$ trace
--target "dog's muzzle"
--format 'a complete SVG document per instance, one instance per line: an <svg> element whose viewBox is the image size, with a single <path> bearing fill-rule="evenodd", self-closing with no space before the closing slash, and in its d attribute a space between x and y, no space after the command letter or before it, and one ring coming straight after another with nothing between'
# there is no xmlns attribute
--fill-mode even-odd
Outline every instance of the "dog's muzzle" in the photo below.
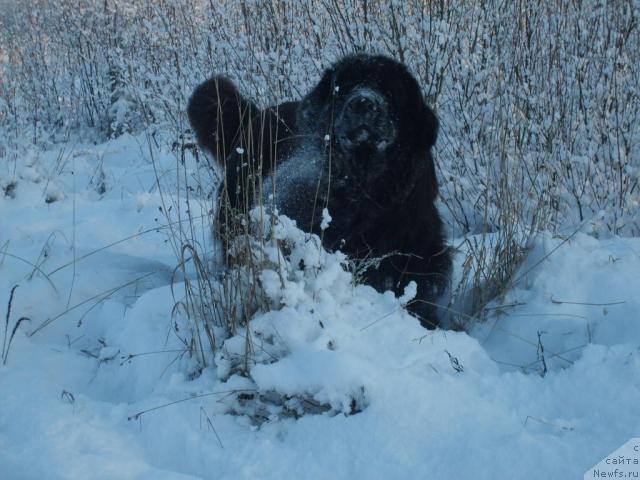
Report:
<svg viewBox="0 0 640 480"><path fill-rule="evenodd" d="M384 149L392 139L395 131L388 117L388 106L384 96L372 90L363 88L355 90L349 94L341 110L335 126L340 146L347 151L355 149L369 148L377 150Z"/></svg>

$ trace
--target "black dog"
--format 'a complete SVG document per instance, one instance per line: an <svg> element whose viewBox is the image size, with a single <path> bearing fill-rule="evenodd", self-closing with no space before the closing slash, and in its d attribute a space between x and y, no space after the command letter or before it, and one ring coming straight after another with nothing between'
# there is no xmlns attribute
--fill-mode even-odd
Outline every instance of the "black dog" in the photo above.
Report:
<svg viewBox="0 0 640 480"><path fill-rule="evenodd" d="M417 298L408 308L419 316L424 327L432 327L438 323L434 301L446 291L451 267L450 252L443 239L441 219L435 205L438 189L431 149L437 139L438 121L431 109L425 104L418 83L403 65L387 57L360 54L344 58L325 71L323 77L313 90L299 102L289 102L262 110L241 96L233 84L223 77L214 77L196 88L189 102L188 115L200 144L225 166L226 176L223 204L246 211L257 198L256 179L261 179L264 198L274 198L280 212L297 221L299 227L321 235L326 248L341 250L356 259L383 257L382 262L365 273L366 282L379 290L390 289L399 294L411 279L418 284ZM320 229L325 207L333 218L328 229Z"/></svg>

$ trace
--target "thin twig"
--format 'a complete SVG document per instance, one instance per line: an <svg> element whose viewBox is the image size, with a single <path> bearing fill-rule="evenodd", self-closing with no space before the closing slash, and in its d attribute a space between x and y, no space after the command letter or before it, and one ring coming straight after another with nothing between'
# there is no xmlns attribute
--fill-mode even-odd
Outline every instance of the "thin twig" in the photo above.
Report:
<svg viewBox="0 0 640 480"><path fill-rule="evenodd" d="M187 397L160 405L144 410L138 412L128 417L127 416L127 420L137 420L143 415L147 413L161 409L170 406L184 402L197 399L216 395L227 394L231 394L243 392L257 393L257 390L253 389L231 389L233 390L228 390L205 393L206 394L198 394Z"/></svg>

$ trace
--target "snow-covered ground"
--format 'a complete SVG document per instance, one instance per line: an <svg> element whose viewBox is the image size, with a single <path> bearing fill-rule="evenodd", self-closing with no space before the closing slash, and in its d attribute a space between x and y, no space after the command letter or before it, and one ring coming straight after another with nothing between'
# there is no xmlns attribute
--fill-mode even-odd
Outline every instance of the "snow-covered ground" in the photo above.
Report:
<svg viewBox="0 0 640 480"><path fill-rule="evenodd" d="M423 330L391 293L380 294L366 286L352 286L350 275L340 268L341 257L309 247L299 255L317 256L317 267L285 280L283 293L275 270L262 274L266 291L281 308L256 316L250 325L254 359L249 378L234 373L234 361L244 357L245 335L241 332L220 346L215 363L196 375L195 360L185 357L172 312L184 294L163 208L167 207L155 180L176 178L175 158L170 152L154 151L155 169L146 138L126 135L100 146L76 145L28 156L0 167L0 261L0 305L5 365L0 365L0 479L167 479L306 478L575 479L640 431L640 239L615 237L599 240L581 233L555 238L542 234L517 276L518 280L486 322L477 324L469 333ZM275 391L281 397L243 403L256 389L262 396ZM299 418L281 413L286 410L307 412ZM10 345L14 325L23 318Z"/></svg>

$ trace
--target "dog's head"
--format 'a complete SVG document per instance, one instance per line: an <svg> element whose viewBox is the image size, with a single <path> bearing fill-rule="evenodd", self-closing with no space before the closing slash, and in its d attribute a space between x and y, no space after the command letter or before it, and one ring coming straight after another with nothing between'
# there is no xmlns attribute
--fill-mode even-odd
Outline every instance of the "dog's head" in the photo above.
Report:
<svg viewBox="0 0 640 480"><path fill-rule="evenodd" d="M349 157L374 157L382 155L392 146L402 144L413 152L424 152L434 144L437 136L438 124L436 117L424 101L417 82L404 65L388 57L359 54L344 58L325 71L321 81L303 100L299 109L299 123L302 134L317 134L323 132L330 137L331 145L337 152Z"/></svg>

